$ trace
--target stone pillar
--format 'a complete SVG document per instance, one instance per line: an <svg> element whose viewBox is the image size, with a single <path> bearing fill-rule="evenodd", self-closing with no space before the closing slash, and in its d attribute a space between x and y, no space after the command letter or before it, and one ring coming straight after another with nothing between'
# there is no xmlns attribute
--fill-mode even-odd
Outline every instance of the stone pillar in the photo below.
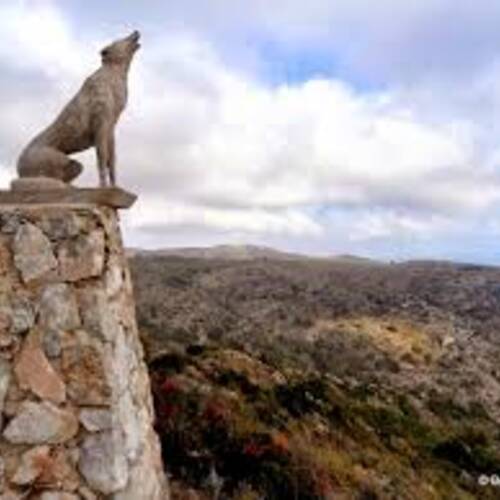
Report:
<svg viewBox="0 0 500 500"><path fill-rule="evenodd" d="M168 498L158 439L152 427L153 413L149 381L137 329L131 279L122 243L116 209L130 206L135 197L119 189L67 190L39 192L1 192L0 198L0 500L31 499L51 500L104 499L127 500L162 500Z"/></svg>

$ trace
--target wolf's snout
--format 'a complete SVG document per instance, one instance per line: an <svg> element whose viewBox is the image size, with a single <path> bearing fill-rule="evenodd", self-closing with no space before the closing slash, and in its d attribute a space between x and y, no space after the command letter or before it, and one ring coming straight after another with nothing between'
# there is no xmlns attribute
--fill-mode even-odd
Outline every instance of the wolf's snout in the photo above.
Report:
<svg viewBox="0 0 500 500"><path fill-rule="evenodd" d="M130 37L132 40L133 41L138 42L140 38L140 32L136 30L130 36Z"/></svg>

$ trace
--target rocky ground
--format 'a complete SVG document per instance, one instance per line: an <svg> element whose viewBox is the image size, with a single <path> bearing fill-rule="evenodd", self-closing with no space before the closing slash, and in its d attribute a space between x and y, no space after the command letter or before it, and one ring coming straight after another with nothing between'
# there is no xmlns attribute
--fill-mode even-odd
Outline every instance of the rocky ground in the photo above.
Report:
<svg viewBox="0 0 500 500"><path fill-rule="evenodd" d="M136 254L132 261L140 327L148 349L157 409L157 425L162 438L165 460L177 497L222 498L423 498L498 498L499 488L478 486L479 475L500 473L500 372L498 368L500 311L500 269L447 263L425 262L385 265L368 261L264 258L229 260Z"/></svg>

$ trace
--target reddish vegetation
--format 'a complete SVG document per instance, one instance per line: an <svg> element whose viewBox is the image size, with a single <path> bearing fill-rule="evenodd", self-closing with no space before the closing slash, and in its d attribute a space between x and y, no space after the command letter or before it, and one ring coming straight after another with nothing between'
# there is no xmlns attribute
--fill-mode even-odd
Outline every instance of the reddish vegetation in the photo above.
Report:
<svg viewBox="0 0 500 500"><path fill-rule="evenodd" d="M173 378L167 377L161 386L161 388L162 392L166 395L174 394L179 391L179 386Z"/></svg>
<svg viewBox="0 0 500 500"><path fill-rule="evenodd" d="M365 498L397 498L401 488L411 490L419 500L443 498L444 491L459 495L475 494L476 482L458 482L457 475L466 470L472 475L500 466L500 454L496 449L497 441L489 441L486 435L496 429L494 423L478 413L461 414L458 420L449 417L455 409L449 405L443 415L445 402L434 403L434 416L428 423L407 398L394 394L373 392L374 388L361 384L347 385L325 375L293 373L278 376L275 370L247 354L214 348L180 357L176 361L171 357L154 361L151 370L157 415L157 429L161 438L169 474L174 478L175 491L193 489L210 497L209 483L214 473L226 498L297 498L307 500L319 500L342 494L349 498L359 498L357 494L362 491ZM390 478L385 483L378 480L382 476ZM255 496L238 496L241 491ZM476 428L473 434L463 428ZM196 378L188 377L195 372Z"/></svg>
<svg viewBox="0 0 500 500"><path fill-rule="evenodd" d="M206 419L207 421L215 423L218 422L224 422L228 420L229 416L229 408L226 407L222 401L218 400L209 400L206 404L204 410L202 414L202 418Z"/></svg>

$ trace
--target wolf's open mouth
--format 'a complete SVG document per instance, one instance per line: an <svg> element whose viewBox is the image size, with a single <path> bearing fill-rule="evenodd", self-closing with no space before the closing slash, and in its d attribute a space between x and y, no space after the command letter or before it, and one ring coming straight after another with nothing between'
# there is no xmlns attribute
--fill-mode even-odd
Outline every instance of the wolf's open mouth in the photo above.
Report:
<svg viewBox="0 0 500 500"><path fill-rule="evenodd" d="M140 48L141 46L140 42L139 44L140 36L141 36L139 31L134 31L130 37L133 42L134 42L135 48L136 50Z"/></svg>

